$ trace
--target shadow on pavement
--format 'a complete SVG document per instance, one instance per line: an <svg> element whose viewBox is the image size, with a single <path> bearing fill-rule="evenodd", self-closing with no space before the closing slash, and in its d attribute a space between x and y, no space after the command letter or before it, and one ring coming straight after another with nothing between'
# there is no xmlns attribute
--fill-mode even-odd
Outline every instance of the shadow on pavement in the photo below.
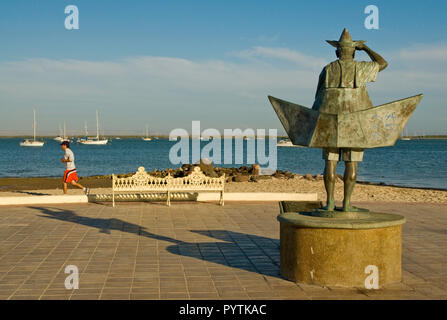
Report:
<svg viewBox="0 0 447 320"><path fill-rule="evenodd" d="M39 196L50 195L52 194L46 193L37 192L27 191L23 191L15 190L13 191L9 191L15 193L20 193L25 194Z"/></svg>
<svg viewBox="0 0 447 320"><path fill-rule="evenodd" d="M174 244L165 249L173 254L189 257L193 257L198 259L262 274L275 277L281 278L279 267L279 259L272 259L272 256L279 257L279 240L253 235L224 230L189 230L192 232L205 236L219 240L216 242L188 242L148 232L145 227L114 218L93 218L77 215L74 211L59 209L31 206L28 208L38 210L44 214L39 217L71 222L98 229L100 233L110 234L111 229L139 235L145 237Z"/></svg>

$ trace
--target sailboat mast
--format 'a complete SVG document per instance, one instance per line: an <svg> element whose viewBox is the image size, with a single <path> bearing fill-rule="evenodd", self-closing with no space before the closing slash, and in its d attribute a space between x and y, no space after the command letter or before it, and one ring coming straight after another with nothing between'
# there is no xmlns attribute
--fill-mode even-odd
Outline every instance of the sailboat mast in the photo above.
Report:
<svg viewBox="0 0 447 320"><path fill-rule="evenodd" d="M64 120L64 125L63 138L66 139L66 123Z"/></svg>
<svg viewBox="0 0 447 320"><path fill-rule="evenodd" d="M97 131L97 138L99 141L99 125L98 114L98 110L96 110L96 117Z"/></svg>
<svg viewBox="0 0 447 320"><path fill-rule="evenodd" d="M35 109L33 109L33 133L34 141L36 141L36 116Z"/></svg>

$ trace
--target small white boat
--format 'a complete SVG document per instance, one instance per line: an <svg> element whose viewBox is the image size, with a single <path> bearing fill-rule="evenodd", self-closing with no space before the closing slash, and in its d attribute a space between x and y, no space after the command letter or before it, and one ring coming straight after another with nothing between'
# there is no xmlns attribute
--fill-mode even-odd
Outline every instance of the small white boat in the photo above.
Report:
<svg viewBox="0 0 447 320"><path fill-rule="evenodd" d="M215 139L213 136L209 136L205 137L201 136L200 139L200 140L205 141L211 141Z"/></svg>
<svg viewBox="0 0 447 320"><path fill-rule="evenodd" d="M54 140L60 142L64 141L63 140L62 136L63 136L61 127L59 124L59 135L52 140Z"/></svg>
<svg viewBox="0 0 447 320"><path fill-rule="evenodd" d="M33 121L33 140L31 140L27 139L19 143L20 146L25 147L41 147L44 145L44 141L40 141L36 140L36 113L34 108L33 111L33 116L34 114Z"/></svg>
<svg viewBox="0 0 447 320"><path fill-rule="evenodd" d="M146 126L146 136L141 139L144 141L151 141L152 139L151 137L150 139L148 132L149 132L148 130L148 126Z"/></svg>
<svg viewBox="0 0 447 320"><path fill-rule="evenodd" d="M25 141L20 142L20 146L25 147L41 147L45 144L44 143L43 141L38 141L26 139L27 140L23 140Z"/></svg>
<svg viewBox="0 0 447 320"><path fill-rule="evenodd" d="M81 137L76 140L77 143L81 143L81 142L89 139L88 136L88 134L87 121L84 122L84 127L85 133L84 137Z"/></svg>
<svg viewBox="0 0 447 320"><path fill-rule="evenodd" d="M96 139L91 139L80 141L81 144L88 145L106 145L108 143L108 139L98 139L94 138Z"/></svg>
<svg viewBox="0 0 447 320"><path fill-rule="evenodd" d="M66 141L71 142L73 141L69 139L66 135L66 123L64 120L64 126L63 135L61 134L58 135L60 136L55 137L53 140L60 142ZM59 128L60 130L60 127Z"/></svg>
<svg viewBox="0 0 447 320"><path fill-rule="evenodd" d="M293 143L288 139L283 139L278 142L277 143L277 147L294 147Z"/></svg>
<svg viewBox="0 0 447 320"><path fill-rule="evenodd" d="M406 127L405 126L404 132L405 130L405 136L402 136L401 134L400 140L408 141L412 139L408 136L408 131Z"/></svg>
<svg viewBox="0 0 447 320"><path fill-rule="evenodd" d="M100 139L99 134L99 123L98 110L96 110L96 116L97 130L97 134L95 138L91 139L92 138L82 139L78 142L85 145L105 145L108 143L108 139Z"/></svg>

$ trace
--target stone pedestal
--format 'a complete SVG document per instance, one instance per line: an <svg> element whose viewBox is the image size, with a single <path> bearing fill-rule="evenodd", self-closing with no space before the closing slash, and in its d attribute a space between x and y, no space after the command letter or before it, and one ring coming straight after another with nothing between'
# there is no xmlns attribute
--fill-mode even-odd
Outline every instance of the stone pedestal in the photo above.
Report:
<svg viewBox="0 0 447 320"><path fill-rule="evenodd" d="M313 216L311 212L322 205L320 203L312 202L280 202L281 213L278 217L280 224L280 234L281 274L287 279L297 282L319 285L350 287L365 287L365 281L375 267L379 287L401 281L401 259L402 249L401 226L406 221L404 217L392 214L369 212L359 212L338 217Z"/></svg>

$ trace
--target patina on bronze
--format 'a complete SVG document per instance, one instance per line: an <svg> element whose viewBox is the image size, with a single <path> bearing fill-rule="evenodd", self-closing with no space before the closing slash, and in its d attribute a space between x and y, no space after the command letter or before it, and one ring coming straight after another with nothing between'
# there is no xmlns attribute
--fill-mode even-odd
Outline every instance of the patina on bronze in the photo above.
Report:
<svg viewBox="0 0 447 320"><path fill-rule="evenodd" d="M269 96L270 101L293 144L303 146L317 148L323 148L323 158L325 162L324 180L327 196L327 204L323 211L336 211L334 194L335 178L335 171L339 160L345 161L344 186L344 197L342 211L347 212L361 211L361 209L352 206L350 201L357 177L357 168L358 162L363 160L363 149L390 146L394 145L414 110L422 98L422 94L374 107L366 89L366 83L375 81L379 72L385 69L388 65L384 58L365 45L365 40L353 41L348 31L344 29L339 40L327 40L332 46L336 47L337 60L328 64L321 72L312 109ZM355 50L365 51L372 61L354 61Z"/></svg>

